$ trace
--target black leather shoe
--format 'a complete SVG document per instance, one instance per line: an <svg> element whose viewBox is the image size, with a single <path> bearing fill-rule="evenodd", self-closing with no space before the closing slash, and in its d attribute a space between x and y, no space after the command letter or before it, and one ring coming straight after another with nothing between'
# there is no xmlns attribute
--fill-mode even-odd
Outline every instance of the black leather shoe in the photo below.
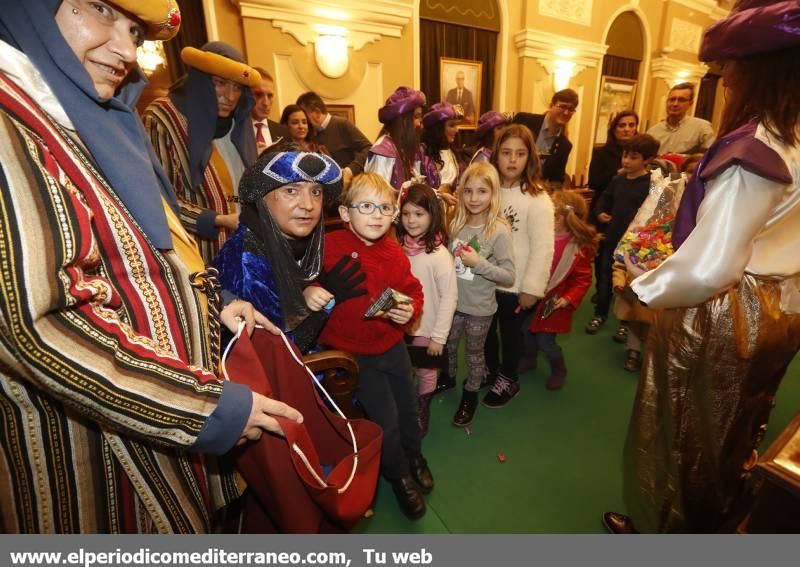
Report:
<svg viewBox="0 0 800 567"><path fill-rule="evenodd" d="M438 378L436 387L432 393L434 395L435 395L448 390L454 388L456 384L456 380L455 378L445 374L441 374Z"/></svg>
<svg viewBox="0 0 800 567"><path fill-rule="evenodd" d="M471 392L463 389L461 403L460 404L451 422L457 427L467 427L472 421L477 407L478 399L478 392Z"/></svg>
<svg viewBox="0 0 800 567"><path fill-rule="evenodd" d="M637 534L640 533L636 530L630 517L613 512L607 512L603 514L603 524L607 531L612 534Z"/></svg>
<svg viewBox="0 0 800 567"><path fill-rule="evenodd" d="M434 480L425 458L420 453L419 455L409 458L409 463L411 474L418 484L424 494L429 494L434 487Z"/></svg>
<svg viewBox="0 0 800 567"><path fill-rule="evenodd" d="M401 478L392 482L392 489L403 512L411 519L417 519L424 515L426 511L426 507L423 495L418 485L411 475L407 474Z"/></svg>

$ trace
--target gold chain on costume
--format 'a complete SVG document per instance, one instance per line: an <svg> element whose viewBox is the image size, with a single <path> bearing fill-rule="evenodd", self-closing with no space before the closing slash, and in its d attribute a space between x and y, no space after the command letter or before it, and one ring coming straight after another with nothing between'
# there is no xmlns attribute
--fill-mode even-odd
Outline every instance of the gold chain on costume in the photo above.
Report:
<svg viewBox="0 0 800 567"><path fill-rule="evenodd" d="M192 273L189 278L191 286L205 293L207 297L208 307L208 318L210 333L210 355L212 368L218 369L220 360L221 338L220 315L220 293L221 285L219 281L219 273L217 268L209 267L205 271Z"/></svg>

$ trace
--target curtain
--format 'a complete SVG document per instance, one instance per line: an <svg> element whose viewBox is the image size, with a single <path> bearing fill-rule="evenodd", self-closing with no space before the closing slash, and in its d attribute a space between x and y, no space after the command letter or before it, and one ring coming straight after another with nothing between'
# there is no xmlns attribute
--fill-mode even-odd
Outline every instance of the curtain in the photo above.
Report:
<svg viewBox="0 0 800 567"><path fill-rule="evenodd" d="M634 80L638 80L639 72L641 61L637 60L610 55L605 55L603 61L603 66L602 75L628 79Z"/></svg>
<svg viewBox="0 0 800 567"><path fill-rule="evenodd" d="M697 103L695 112L695 116L706 120L711 121L713 117L717 88L720 76L712 73L707 73L701 81L699 90Z"/></svg>
<svg viewBox="0 0 800 567"><path fill-rule="evenodd" d="M480 112L482 113L492 109L497 45L498 34L496 32L434 21L420 18L421 86L427 97L428 105L441 100L439 58L444 57L480 61L482 62L482 69L480 103Z"/></svg>
<svg viewBox="0 0 800 567"><path fill-rule="evenodd" d="M188 71L180 58L180 53L183 48L189 46L199 48L208 41L202 0L177 0L181 13L181 26L175 38L163 44L171 81L174 82Z"/></svg>

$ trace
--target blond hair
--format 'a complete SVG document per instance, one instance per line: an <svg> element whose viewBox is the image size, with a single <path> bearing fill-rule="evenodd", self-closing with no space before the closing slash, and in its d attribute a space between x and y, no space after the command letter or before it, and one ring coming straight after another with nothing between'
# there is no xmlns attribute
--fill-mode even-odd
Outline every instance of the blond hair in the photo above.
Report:
<svg viewBox="0 0 800 567"><path fill-rule="evenodd" d="M455 238L466 225L468 214L463 200L464 188L470 180L474 179L491 189L491 198L484 233L487 238L491 238L500 224L507 224L500 211L500 181L496 168L487 162L476 162L469 166L464 172L458 187L455 214L450 224L450 231L451 237Z"/></svg>
<svg viewBox="0 0 800 567"><path fill-rule="evenodd" d="M592 225L588 223L588 205L581 194L573 190L558 190L551 195L554 207L555 214L563 216L566 228L581 248L590 250L592 256L596 256L599 244L600 236Z"/></svg>
<svg viewBox="0 0 800 567"><path fill-rule="evenodd" d="M348 207L355 202L357 196L369 192L377 193L378 197L386 197L390 203L395 204L397 193L389 183L381 176L373 172L365 172L354 177L349 188L342 198L342 205Z"/></svg>

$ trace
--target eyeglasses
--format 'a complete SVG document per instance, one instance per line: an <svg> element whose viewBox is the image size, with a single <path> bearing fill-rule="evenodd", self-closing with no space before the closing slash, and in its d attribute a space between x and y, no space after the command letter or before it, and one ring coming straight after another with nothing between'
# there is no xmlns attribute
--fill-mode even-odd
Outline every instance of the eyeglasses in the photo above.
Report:
<svg viewBox="0 0 800 567"><path fill-rule="evenodd" d="M575 113L577 110L577 106L561 103L559 103L554 105L555 107L564 112L569 113Z"/></svg>
<svg viewBox="0 0 800 567"><path fill-rule="evenodd" d="M395 213L396 209L395 205L385 204L378 204L370 202L360 202L347 206L350 208L358 209L361 214L370 215L377 209L382 216L391 216Z"/></svg>
<svg viewBox="0 0 800 567"><path fill-rule="evenodd" d="M684 103L689 102L692 100L690 98L682 97L671 97L666 100L670 103Z"/></svg>

